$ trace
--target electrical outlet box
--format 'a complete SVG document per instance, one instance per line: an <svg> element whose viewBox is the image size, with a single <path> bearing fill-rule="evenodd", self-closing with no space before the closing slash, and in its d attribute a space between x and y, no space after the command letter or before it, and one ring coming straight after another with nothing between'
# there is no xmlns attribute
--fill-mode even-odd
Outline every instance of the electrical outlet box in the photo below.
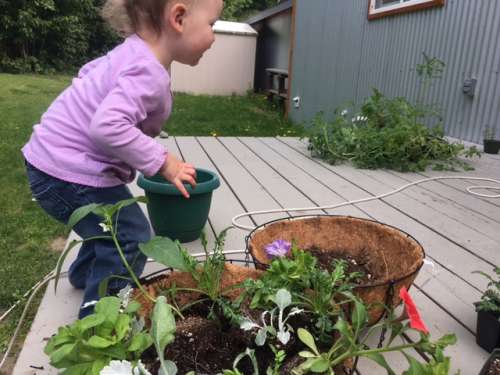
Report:
<svg viewBox="0 0 500 375"><path fill-rule="evenodd" d="M468 95L469 97L473 97L475 94L477 83L477 79L474 78L470 78L465 80L463 86L463 90L464 94Z"/></svg>

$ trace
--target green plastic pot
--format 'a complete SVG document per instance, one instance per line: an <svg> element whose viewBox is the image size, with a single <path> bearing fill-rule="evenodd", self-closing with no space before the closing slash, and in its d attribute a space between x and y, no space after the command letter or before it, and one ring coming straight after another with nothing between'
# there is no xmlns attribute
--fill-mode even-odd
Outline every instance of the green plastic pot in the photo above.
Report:
<svg viewBox="0 0 500 375"><path fill-rule="evenodd" d="M138 179L138 185L145 190L146 197L148 198L147 208L150 220L154 231L156 235L163 236L182 242L188 242L193 241L199 238L208 218L213 190L220 186L220 182L218 176L214 173L208 170L202 169L196 169L197 177L197 184L194 189L188 184L183 184L191 197L189 199L185 198L175 186L166 180L160 175L156 175L152 177L146 177L141 174Z"/></svg>

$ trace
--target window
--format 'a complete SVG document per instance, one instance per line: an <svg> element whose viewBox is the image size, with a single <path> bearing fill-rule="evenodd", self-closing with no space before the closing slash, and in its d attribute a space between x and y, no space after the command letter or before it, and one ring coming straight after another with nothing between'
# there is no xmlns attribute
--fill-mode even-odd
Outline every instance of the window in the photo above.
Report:
<svg viewBox="0 0 500 375"><path fill-rule="evenodd" d="M368 0L369 4L368 19L374 19L386 16L400 13L409 12L435 6L440 6L444 5L444 0Z"/></svg>

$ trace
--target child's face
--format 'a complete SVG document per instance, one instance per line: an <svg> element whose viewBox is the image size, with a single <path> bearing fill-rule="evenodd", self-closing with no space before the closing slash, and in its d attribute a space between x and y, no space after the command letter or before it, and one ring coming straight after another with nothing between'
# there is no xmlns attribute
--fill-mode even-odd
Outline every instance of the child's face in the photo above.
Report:
<svg viewBox="0 0 500 375"><path fill-rule="evenodd" d="M197 0L192 2L183 20L183 26L175 59L179 62L193 66L198 64L204 52L209 49L215 40L213 29L214 22L220 17L223 6L223 0Z"/></svg>

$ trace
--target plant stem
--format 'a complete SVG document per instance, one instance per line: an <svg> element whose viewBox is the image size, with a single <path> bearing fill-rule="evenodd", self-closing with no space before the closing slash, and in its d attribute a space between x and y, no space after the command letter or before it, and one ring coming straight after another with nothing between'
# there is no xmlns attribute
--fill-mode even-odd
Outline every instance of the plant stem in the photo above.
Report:
<svg viewBox="0 0 500 375"><path fill-rule="evenodd" d="M367 350L355 351L354 352L350 351L342 355L333 361L332 360L331 367L335 366L341 363L345 360L352 357L362 356L367 354L380 353L395 351L399 351L415 347L417 345L414 343L410 344L407 344L393 347L379 348Z"/></svg>
<svg viewBox="0 0 500 375"><path fill-rule="evenodd" d="M413 344L398 345L400 346L382 348L372 349L355 352L355 355L362 355L376 353L380 353L394 351L398 351L406 349L415 347L417 343L411 343Z"/></svg>
<svg viewBox="0 0 500 375"><path fill-rule="evenodd" d="M149 295L149 294L144 288L140 282L135 274L135 273L130 266L123 253L120 245L117 239L115 231L112 225L112 223L110 226L111 230L111 234L116 247L119 253L121 259L123 263L127 269L130 275L138 287L145 296L145 297L155 304L156 300Z"/></svg>

